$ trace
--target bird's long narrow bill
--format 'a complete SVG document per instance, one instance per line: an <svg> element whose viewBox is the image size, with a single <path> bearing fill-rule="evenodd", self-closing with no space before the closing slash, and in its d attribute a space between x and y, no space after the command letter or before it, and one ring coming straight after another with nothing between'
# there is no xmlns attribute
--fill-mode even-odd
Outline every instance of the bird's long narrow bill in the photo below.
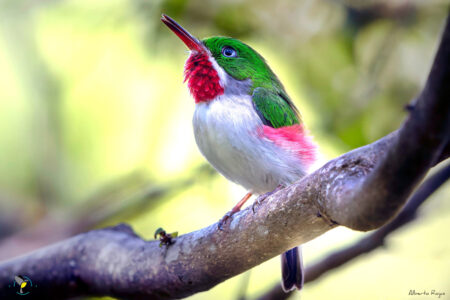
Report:
<svg viewBox="0 0 450 300"><path fill-rule="evenodd" d="M171 29L186 45L190 50L194 50L199 52L203 52L205 49L203 45L198 39L193 36L174 20L168 16L164 14L162 14L161 21Z"/></svg>

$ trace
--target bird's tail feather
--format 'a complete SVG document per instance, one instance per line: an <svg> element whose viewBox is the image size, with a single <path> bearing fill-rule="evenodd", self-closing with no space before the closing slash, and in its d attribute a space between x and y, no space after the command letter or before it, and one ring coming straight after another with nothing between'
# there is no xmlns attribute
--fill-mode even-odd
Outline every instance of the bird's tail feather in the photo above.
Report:
<svg viewBox="0 0 450 300"><path fill-rule="evenodd" d="M302 255L300 247L295 247L283 253L281 257L282 261L282 287L285 292L288 292L296 288L300 290L303 286L304 280L304 272L302 260Z"/></svg>

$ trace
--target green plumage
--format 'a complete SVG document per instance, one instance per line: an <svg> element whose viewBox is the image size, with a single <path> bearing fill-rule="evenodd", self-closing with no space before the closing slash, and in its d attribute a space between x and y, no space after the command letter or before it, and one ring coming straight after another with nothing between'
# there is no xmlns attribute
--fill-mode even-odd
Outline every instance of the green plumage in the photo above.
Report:
<svg viewBox="0 0 450 300"><path fill-rule="evenodd" d="M268 121L272 127L277 128L285 126L289 126L300 123L298 117L293 107L285 100L278 94L272 92L265 88L257 87L259 88L255 88L252 97L253 101L257 109L264 119Z"/></svg>
<svg viewBox="0 0 450 300"><path fill-rule="evenodd" d="M250 79L252 83L250 93L255 104L255 108L260 116L266 124L275 128L297 124L301 121L299 113L285 91L283 86L276 76L267 64L262 56L258 54L255 50L238 40L226 37L213 37L202 40L203 44L207 47L216 61L229 75L238 80L243 80ZM222 52L225 47L232 47L238 54L234 57L226 57Z"/></svg>

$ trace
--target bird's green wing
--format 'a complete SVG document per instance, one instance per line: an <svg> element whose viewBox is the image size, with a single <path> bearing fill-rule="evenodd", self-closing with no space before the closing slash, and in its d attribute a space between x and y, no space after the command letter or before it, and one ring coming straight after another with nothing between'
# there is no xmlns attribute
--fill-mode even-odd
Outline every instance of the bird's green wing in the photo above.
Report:
<svg viewBox="0 0 450 300"><path fill-rule="evenodd" d="M296 108L287 95L277 93L261 87L259 87L254 89L252 96L254 106L259 116L262 120L264 124L276 128L285 126L289 126L300 123L300 116Z"/></svg>

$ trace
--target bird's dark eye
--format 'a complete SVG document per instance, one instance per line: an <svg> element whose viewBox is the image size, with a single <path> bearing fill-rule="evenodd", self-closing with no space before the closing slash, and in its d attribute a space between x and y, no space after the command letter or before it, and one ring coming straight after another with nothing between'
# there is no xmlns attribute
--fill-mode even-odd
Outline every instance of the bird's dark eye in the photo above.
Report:
<svg viewBox="0 0 450 300"><path fill-rule="evenodd" d="M233 48L229 46L226 46L222 48L222 54L226 57L236 57L237 55L237 51Z"/></svg>

